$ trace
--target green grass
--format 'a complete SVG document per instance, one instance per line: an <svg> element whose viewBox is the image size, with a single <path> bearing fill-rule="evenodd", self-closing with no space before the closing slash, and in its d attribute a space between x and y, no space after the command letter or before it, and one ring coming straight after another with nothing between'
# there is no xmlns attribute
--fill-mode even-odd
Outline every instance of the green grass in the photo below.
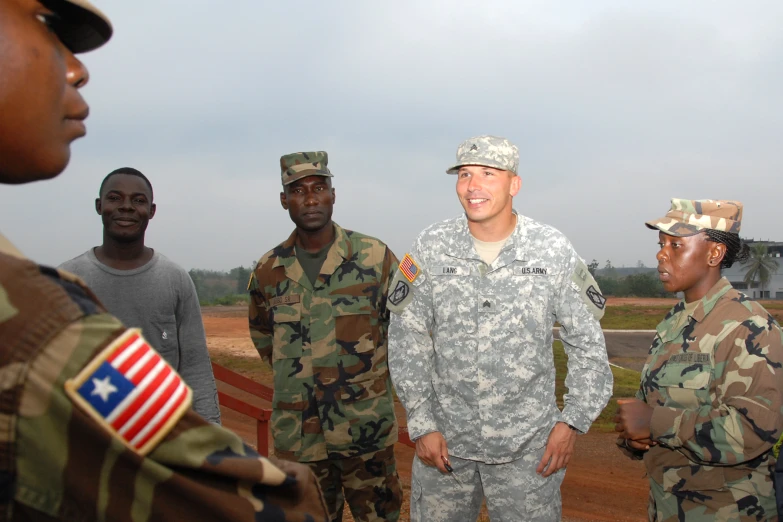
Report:
<svg viewBox="0 0 783 522"><path fill-rule="evenodd" d="M601 326L605 329L615 330L622 329L655 329L658 324L672 307L667 305L661 306L642 306L624 305L622 306L608 306L601 321Z"/></svg>
<svg viewBox="0 0 783 522"><path fill-rule="evenodd" d="M639 387L640 379L640 373L635 371L611 367L614 378L614 384L612 397L591 428L600 432L612 432L614 428L613 418L617 409L616 398L624 398L633 397ZM563 408L563 396L567 389L564 383L567 372L567 358L561 341L556 341L553 348L556 373L556 387L555 392L559 407Z"/></svg>
<svg viewBox="0 0 783 522"><path fill-rule="evenodd" d="M233 294L210 300L200 300L200 306L229 306L245 304L249 303L249 294Z"/></svg>

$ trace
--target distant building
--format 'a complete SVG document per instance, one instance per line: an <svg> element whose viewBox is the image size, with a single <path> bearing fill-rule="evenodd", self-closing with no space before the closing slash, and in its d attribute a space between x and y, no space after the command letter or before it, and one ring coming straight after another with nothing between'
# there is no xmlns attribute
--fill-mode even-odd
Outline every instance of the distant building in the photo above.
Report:
<svg viewBox="0 0 783 522"><path fill-rule="evenodd" d="M766 245L769 253L778 263L778 268L763 291L763 295L758 281L749 285L743 281L747 272L742 264L736 263L730 268L722 270L722 274L730 281L733 287L741 291L750 297L756 299L783 299L783 242L757 241L752 239L743 241L750 246L757 244L762 244Z"/></svg>

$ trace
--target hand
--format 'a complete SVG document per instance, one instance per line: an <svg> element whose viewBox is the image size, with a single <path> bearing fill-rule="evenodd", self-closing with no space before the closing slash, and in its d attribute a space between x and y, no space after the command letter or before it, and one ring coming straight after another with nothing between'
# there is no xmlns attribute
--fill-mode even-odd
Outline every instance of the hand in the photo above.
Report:
<svg viewBox="0 0 783 522"><path fill-rule="evenodd" d="M431 432L416 439L416 454L423 463L428 466L435 467L442 473L447 473L444 462L444 458L448 463L448 453L447 444L444 438L440 432Z"/></svg>
<svg viewBox="0 0 783 522"><path fill-rule="evenodd" d="M535 471L544 477L548 477L559 470L565 468L568 464L573 453L574 446L577 432L571 429L570 426L562 422L557 422L549 434L547 445L542 459Z"/></svg>
<svg viewBox="0 0 783 522"><path fill-rule="evenodd" d="M647 450L652 445L657 444L652 439L650 424L653 412L653 408L642 401L634 398L634 399L618 399L618 410L614 419L616 424L615 431L618 432L620 437L629 440L628 446L638 450Z"/></svg>

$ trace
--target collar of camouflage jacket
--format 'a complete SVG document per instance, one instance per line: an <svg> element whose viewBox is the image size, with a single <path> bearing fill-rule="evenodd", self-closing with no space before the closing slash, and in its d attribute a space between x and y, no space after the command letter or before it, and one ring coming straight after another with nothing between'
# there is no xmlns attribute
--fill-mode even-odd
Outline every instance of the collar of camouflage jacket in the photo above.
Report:
<svg viewBox="0 0 783 522"><path fill-rule="evenodd" d="M515 209L513 212L517 218L517 223L515 228L511 235L499 254L497 259L501 259L510 255L513 260L525 261L527 258L527 246L526 241L527 233L526 218L518 214ZM473 239L469 229L467 217L464 213L457 222L457 229L455 235L455 246L451 254L455 257L461 259L471 259L480 260L480 257L475 249Z"/></svg>
<svg viewBox="0 0 783 522"><path fill-rule="evenodd" d="M0 253L8 255L22 259L26 259L26 256L19 251L1 232L0 234Z"/></svg>
<svg viewBox="0 0 783 522"><path fill-rule="evenodd" d="M715 283L701 300L691 315L695 321L700 322L710 313L717 303L728 291L732 289L731 283L723 276L719 281ZM681 331L687 326L688 322L683 322L681 327L675 330L673 329L678 323L677 319L680 313L685 313L685 302L681 299L658 326L656 330L660 338L666 342L678 337Z"/></svg>
<svg viewBox="0 0 783 522"><path fill-rule="evenodd" d="M282 245L281 253L276 258L272 266L274 268L281 266L285 268L286 276L308 288L312 289L312 286L297 259L295 250L297 235L296 228L289 237ZM335 238L320 271L323 274L329 274L334 273L344 260L350 259L354 253L347 235L347 232L334 222Z"/></svg>

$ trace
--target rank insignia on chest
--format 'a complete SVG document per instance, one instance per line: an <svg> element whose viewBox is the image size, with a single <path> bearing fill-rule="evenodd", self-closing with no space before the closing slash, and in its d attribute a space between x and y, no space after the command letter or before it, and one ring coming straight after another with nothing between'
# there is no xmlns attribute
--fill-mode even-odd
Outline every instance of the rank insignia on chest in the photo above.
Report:
<svg viewBox="0 0 783 522"><path fill-rule="evenodd" d="M142 455L152 450L171 430L191 405L192 392L180 377L145 340L137 329L128 329L97 356L74 378L65 382L65 391L71 400L110 433L134 451Z"/></svg>
<svg viewBox="0 0 783 522"><path fill-rule="evenodd" d="M496 298L493 296L480 296L478 303L478 313L492 314L497 313L497 307Z"/></svg>
<svg viewBox="0 0 783 522"><path fill-rule="evenodd" d="M406 253L406 254L400 262L399 265L399 270L406 278L410 283L413 283L415 279L419 276L420 272L420 268L414 261L410 255Z"/></svg>

